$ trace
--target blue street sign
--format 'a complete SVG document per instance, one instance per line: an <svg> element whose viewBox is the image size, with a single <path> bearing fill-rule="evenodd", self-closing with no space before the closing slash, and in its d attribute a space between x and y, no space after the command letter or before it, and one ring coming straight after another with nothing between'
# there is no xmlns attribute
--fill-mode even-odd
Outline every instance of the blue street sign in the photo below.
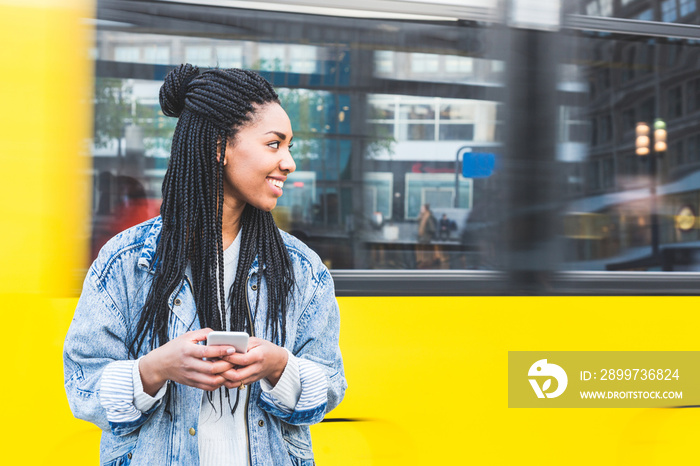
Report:
<svg viewBox="0 0 700 466"><path fill-rule="evenodd" d="M465 152L463 156L462 171L463 178L485 178L491 176L494 170L496 157L494 153Z"/></svg>

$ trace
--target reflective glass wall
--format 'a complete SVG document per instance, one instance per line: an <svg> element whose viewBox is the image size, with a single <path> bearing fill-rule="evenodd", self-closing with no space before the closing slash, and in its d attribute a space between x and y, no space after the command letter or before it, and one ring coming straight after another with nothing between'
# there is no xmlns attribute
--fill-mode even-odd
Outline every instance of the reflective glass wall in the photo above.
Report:
<svg viewBox="0 0 700 466"><path fill-rule="evenodd" d="M572 2L568 11L589 16L623 18L645 21L674 22L700 25L697 14L698 5L696 0L577 0Z"/></svg>
<svg viewBox="0 0 700 466"><path fill-rule="evenodd" d="M165 74L176 65L187 61L200 67L243 67L257 70L274 84L294 126L296 167L274 212L278 225L309 244L331 269L493 271L532 274L536 283L548 283L542 272L575 271L693 271L700 268L698 221L700 213L700 50L697 1L677 0L562 1L560 24L522 26L494 8L492 18L413 17L409 19L367 11L359 17L217 7L200 4L106 0L98 3L95 92L93 253L115 232L157 214L175 119L163 117L156 97ZM638 124L649 125L650 154L637 156ZM654 122L666 129L666 149L654 150Z"/></svg>
<svg viewBox="0 0 700 466"><path fill-rule="evenodd" d="M137 2L111 1L98 3L95 106L93 256L107 239L122 229L158 214L160 187L167 166L171 136L176 121L161 114L157 92L165 74L177 64L187 62L203 68L240 67L257 70L275 85L294 126L296 171L289 178L274 214L279 227L306 241L332 269L462 269L474 267L478 261L468 238L468 219L485 194L480 181L462 174L463 154L498 151L501 145L503 111L500 103L505 65L498 49L492 46L494 31L489 24L431 20L365 19L162 3L143 10Z"/></svg>
<svg viewBox="0 0 700 466"><path fill-rule="evenodd" d="M679 271L698 270L698 213L700 150L700 42L692 39L644 38L583 32L567 36L569 63L562 64L561 88L570 92L569 101L561 104L557 156L567 177L566 186L572 200L567 205L563 224L565 268L584 270L652 270ZM639 156L637 146L643 142L649 153ZM647 136L637 132L646 126ZM665 138L665 146L654 145Z"/></svg>

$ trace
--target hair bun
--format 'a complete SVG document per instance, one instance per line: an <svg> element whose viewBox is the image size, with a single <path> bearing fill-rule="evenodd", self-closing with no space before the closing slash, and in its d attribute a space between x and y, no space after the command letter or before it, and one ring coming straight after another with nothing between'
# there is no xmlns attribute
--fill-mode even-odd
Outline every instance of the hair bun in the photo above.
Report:
<svg viewBox="0 0 700 466"><path fill-rule="evenodd" d="M185 102L188 84L197 76L199 75L199 71L198 67L188 64L182 64L167 74L163 84L160 89L159 98L161 107L163 112L166 116L179 117L185 107Z"/></svg>

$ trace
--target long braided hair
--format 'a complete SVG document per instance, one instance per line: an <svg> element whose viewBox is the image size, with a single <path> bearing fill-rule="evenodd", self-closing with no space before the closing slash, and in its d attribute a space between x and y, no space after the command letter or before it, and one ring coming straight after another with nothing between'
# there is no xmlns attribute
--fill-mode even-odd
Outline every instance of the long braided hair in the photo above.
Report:
<svg viewBox="0 0 700 466"><path fill-rule="evenodd" d="M185 64L169 72L160 90L160 104L165 115L179 118L173 135L170 161L163 183L161 212L163 227L153 262L155 274L131 344L132 353L137 354L151 334L151 349L168 342L169 297L183 282L188 264L191 268L193 292L200 326L226 331L222 231L224 160L227 140L234 141L238 130L255 116L256 106L280 102L270 83L255 72L237 69L214 69L200 74L197 67ZM271 214L247 204L241 217L241 244L238 264L234 282L229 291L231 305L229 326L231 330L252 332L246 295L247 273L257 256L261 270L257 275L258 290L264 273L268 291L266 324L273 342L284 345L287 302L294 280L291 261ZM258 291L255 306L257 312L260 294Z"/></svg>

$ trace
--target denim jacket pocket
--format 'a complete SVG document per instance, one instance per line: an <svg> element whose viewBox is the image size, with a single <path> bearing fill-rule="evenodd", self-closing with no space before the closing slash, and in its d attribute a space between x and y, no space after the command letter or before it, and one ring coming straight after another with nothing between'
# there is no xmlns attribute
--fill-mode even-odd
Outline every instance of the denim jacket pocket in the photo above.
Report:
<svg viewBox="0 0 700 466"><path fill-rule="evenodd" d="M315 465L308 427L304 427L282 424L282 434L283 440L291 461L294 466L311 466Z"/></svg>
<svg viewBox="0 0 700 466"><path fill-rule="evenodd" d="M132 459L133 453L136 447L136 440L121 446L113 452L109 459L102 464L102 466L126 466L130 465Z"/></svg>

